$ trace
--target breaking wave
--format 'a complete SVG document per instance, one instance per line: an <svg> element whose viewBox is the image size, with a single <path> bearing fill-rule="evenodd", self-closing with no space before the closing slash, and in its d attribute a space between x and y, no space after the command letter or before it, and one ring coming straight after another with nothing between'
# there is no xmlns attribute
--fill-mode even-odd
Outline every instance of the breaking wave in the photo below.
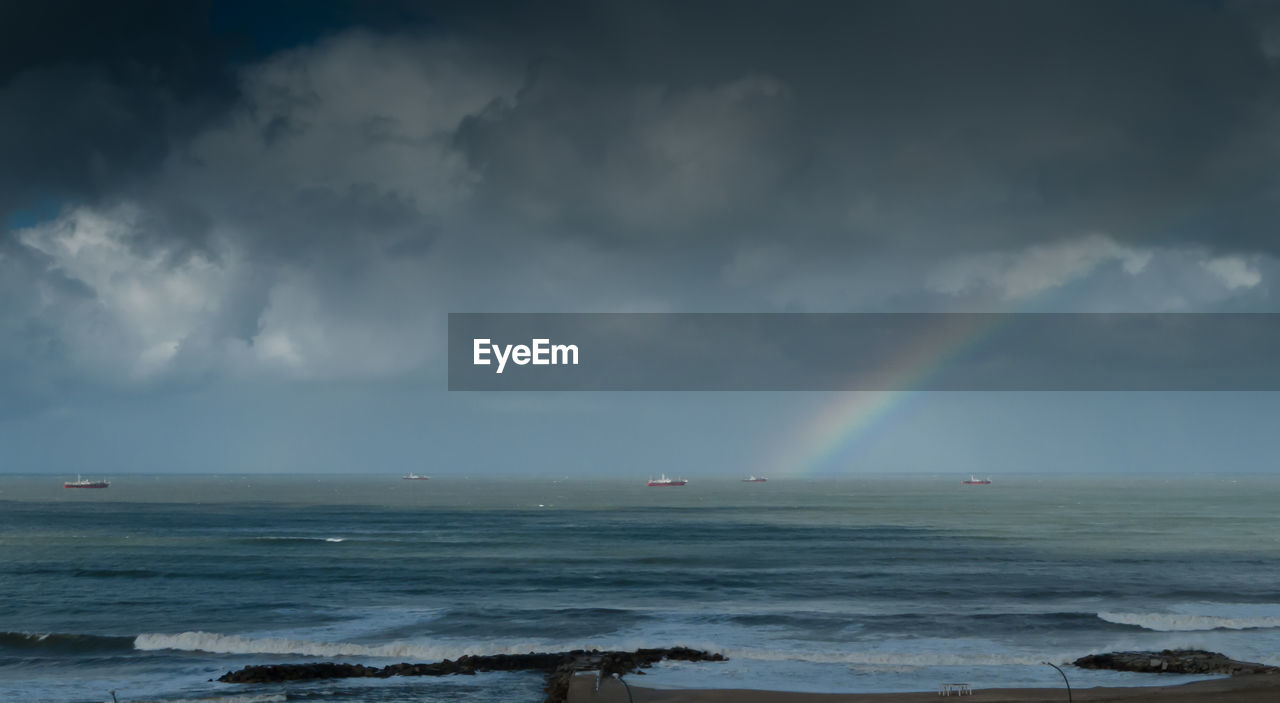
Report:
<svg viewBox="0 0 1280 703"><path fill-rule="evenodd" d="M421 661L435 661L469 654L474 655L507 653L511 654L548 650L547 644L529 643L501 646L459 646L431 645L406 641L395 641L382 644L363 644L344 642L325 642L273 637L250 637L195 631L176 634L145 633L137 636L133 643L134 648L145 651L164 650L196 651L223 654L269 654L326 657L352 656L359 657L407 659Z"/></svg>
<svg viewBox="0 0 1280 703"><path fill-rule="evenodd" d="M137 637L134 646L141 651L165 649L230 654L268 654L302 656L391 658L410 661L436 661L468 655L503 654L520 654L536 651L559 651L575 649L629 650L652 645L646 642L598 642L573 644L537 642L480 644L467 646L431 645L406 641L396 641L383 644L363 644L343 642L324 642L283 638L260 638L204 632L186 632L178 634L144 634ZM722 653L730 659L784 662L790 661L859 666L925 667L1039 665L1046 659L1045 655L1028 653L918 652L836 651L832 652L778 651L750 648L725 648L700 642L683 645ZM1069 661L1074 655L1064 654L1054 660Z"/></svg>
<svg viewBox="0 0 1280 703"><path fill-rule="evenodd" d="M262 694L234 695L214 695L214 697L200 698L181 698L177 699L167 698L163 700L138 700L138 703L282 703L290 698L288 694L280 693L260 693Z"/></svg>
<svg viewBox="0 0 1280 703"><path fill-rule="evenodd" d="M1129 625L1160 632L1205 631L1222 629L1233 630L1276 628L1280 627L1280 617L1271 616L1251 617L1230 617L1190 614L1168 613L1142 613L1100 612L1096 616L1102 620L1116 624Z"/></svg>
<svg viewBox="0 0 1280 703"><path fill-rule="evenodd" d="M346 541L346 537L324 537L302 536L256 536L239 539L240 542L253 543L262 542L287 544L291 543L336 542L341 542Z"/></svg>

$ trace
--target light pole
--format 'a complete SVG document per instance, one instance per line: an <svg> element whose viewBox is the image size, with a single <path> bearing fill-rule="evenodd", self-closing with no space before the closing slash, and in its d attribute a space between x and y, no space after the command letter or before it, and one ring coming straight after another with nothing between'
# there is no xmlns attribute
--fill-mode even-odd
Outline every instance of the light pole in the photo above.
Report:
<svg viewBox="0 0 1280 703"><path fill-rule="evenodd" d="M1043 664L1051 666L1061 674L1067 689L1068 697L1068 703L1071 703L1072 699L1070 684L1065 673L1061 668L1049 662L1045 661Z"/></svg>
<svg viewBox="0 0 1280 703"><path fill-rule="evenodd" d="M621 675L615 673L614 676L619 682L623 684L627 694L629 703L634 703L630 689L626 682L622 679Z"/></svg>

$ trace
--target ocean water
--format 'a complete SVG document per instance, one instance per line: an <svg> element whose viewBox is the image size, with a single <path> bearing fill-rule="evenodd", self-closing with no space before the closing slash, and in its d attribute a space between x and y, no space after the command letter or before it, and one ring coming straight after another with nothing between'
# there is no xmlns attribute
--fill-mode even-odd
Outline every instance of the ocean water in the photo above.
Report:
<svg viewBox="0 0 1280 703"><path fill-rule="evenodd" d="M729 662L661 664L633 682L655 687L744 687L797 691L928 691L945 681L966 681L977 687L1061 685L1058 673L1040 662L1064 663L1087 653L1132 648L1200 647L1280 665L1280 479L1259 476L1125 477L998 476L991 486L962 486L955 475L756 482L696 478L683 488L647 488L641 480L482 480L441 474L428 481L403 481L397 476L117 476L106 490L63 490L60 477L0 476L0 693L3 700L60 702L137 701L540 701L542 678L534 672L241 686L209 681L246 664L330 660L385 664L504 652L684 645L722 652ZM1154 684L1187 679L1067 669L1073 686Z"/></svg>

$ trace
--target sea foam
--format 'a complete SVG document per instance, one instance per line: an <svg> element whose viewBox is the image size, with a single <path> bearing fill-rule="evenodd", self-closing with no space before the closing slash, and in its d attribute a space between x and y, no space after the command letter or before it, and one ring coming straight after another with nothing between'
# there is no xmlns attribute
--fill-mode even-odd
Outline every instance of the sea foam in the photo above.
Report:
<svg viewBox="0 0 1280 703"><path fill-rule="evenodd" d="M1235 630L1270 628L1280 627L1280 617L1271 616L1249 617L1230 617L1194 614L1174 613L1146 613L1100 612L1097 617L1110 623L1136 626L1148 630L1165 632L1204 631L1224 629Z"/></svg>
<svg viewBox="0 0 1280 703"><path fill-rule="evenodd" d="M268 654L325 657L357 657L386 658L427 662L458 658L465 655L502 654L520 654L535 651L560 651L566 649L582 648L581 645L568 647L537 642L477 643L467 645L431 644L401 640L378 644L316 641L277 637L252 637L197 631L174 634L145 633L135 637L134 648L142 651L171 650L232 654Z"/></svg>

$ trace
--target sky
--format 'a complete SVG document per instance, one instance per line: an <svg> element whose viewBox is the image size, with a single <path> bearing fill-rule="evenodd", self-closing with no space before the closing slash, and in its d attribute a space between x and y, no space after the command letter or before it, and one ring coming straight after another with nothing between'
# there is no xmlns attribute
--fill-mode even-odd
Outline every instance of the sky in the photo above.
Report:
<svg viewBox="0 0 1280 703"><path fill-rule="evenodd" d="M1280 7L1251 1L819 2L70 2L0 3L0 472L317 472L643 476L660 471L697 476L841 476L867 473L1184 472L1274 471L1280 401L1273 393L450 393L445 390L447 312L1280 312L1271 288L1280 271Z"/></svg>

